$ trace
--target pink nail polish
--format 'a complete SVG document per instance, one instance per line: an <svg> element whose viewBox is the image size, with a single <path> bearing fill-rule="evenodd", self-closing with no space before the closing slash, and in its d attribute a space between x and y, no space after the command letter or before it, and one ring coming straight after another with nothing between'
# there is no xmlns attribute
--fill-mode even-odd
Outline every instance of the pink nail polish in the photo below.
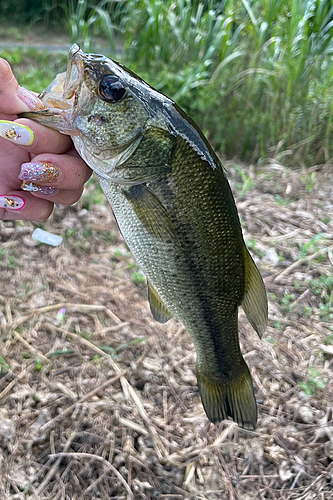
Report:
<svg viewBox="0 0 333 500"><path fill-rule="evenodd" d="M18 96L21 101L29 107L29 109L35 111L40 110L47 109L47 107L34 93L23 87L19 88Z"/></svg>
<svg viewBox="0 0 333 500"><path fill-rule="evenodd" d="M23 208L24 207L26 203L24 199L18 196L14 196L10 195L6 196L1 194L0 199L0 208L4 208L7 210L19 210Z"/></svg>
<svg viewBox="0 0 333 500"><path fill-rule="evenodd" d="M25 181L38 181L50 183L54 182L58 180L60 175L60 169L50 162L30 162L28 163L23 163L18 178Z"/></svg>

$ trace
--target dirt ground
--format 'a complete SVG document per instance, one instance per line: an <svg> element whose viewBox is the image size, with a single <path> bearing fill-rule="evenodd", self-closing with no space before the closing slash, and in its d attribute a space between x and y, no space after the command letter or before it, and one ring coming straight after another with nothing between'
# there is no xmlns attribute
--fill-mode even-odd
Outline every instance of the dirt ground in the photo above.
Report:
<svg viewBox="0 0 333 500"><path fill-rule="evenodd" d="M240 334L242 350L252 373L259 410L258 426L255 432L242 430L230 420L215 426L208 421L202 408L196 382L194 346L181 323L175 319L162 326L153 320L149 310L144 279L118 232L114 219L95 181L89 183L82 199L71 208L57 207L52 218L42 228L64 237L63 244L55 248L32 241L31 236L36 223L4 222L0 225L0 267L1 271L0 312L1 341L0 378L0 499L123 499L250 500L254 499L323 500L333 499L333 277L333 165L325 165L306 170L288 170L275 160L256 168L230 162L227 166L248 245L264 276L269 298L269 325L263 339L258 338L240 310Z"/></svg>

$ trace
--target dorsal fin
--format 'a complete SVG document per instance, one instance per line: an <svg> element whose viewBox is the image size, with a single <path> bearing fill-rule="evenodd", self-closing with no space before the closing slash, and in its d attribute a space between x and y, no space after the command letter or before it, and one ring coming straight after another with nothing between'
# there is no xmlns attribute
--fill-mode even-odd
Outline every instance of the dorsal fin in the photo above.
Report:
<svg viewBox="0 0 333 500"><path fill-rule="evenodd" d="M248 320L259 336L261 338L267 326L268 314L267 296L264 283L257 267L246 247L244 243L243 254L244 254L245 276L245 293L242 302L242 306Z"/></svg>

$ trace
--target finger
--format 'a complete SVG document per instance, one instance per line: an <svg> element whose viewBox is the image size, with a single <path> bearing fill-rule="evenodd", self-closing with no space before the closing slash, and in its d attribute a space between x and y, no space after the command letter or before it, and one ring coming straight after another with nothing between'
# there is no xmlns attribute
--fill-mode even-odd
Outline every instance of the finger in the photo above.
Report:
<svg viewBox="0 0 333 500"><path fill-rule="evenodd" d="M22 164L19 179L26 182L41 185L51 185L59 189L75 190L80 189L90 177L92 172L85 162L80 158L73 148L68 154L59 155L51 154L43 154L35 156L32 162Z"/></svg>
<svg viewBox="0 0 333 500"><path fill-rule="evenodd" d="M70 137L48 127L43 126L25 118L23 118L15 121L0 120L0 136L5 139L13 143L26 151L34 154L38 154L42 153L46 150L52 153L64 153L73 146Z"/></svg>
<svg viewBox="0 0 333 500"><path fill-rule="evenodd" d="M84 186L75 190L60 190L56 188L50 187L45 194L39 191L35 191L30 193L34 198L39 199L48 200L58 204L62 204L63 205L68 206L72 205L78 201L81 196L83 192ZM42 191L43 190L44 186L41 186Z"/></svg>
<svg viewBox="0 0 333 500"><path fill-rule="evenodd" d="M13 144L8 141L0 140L0 193L8 193L14 190L20 189L21 182L18 177L22 163L26 162L30 160L30 155L25 152L21 149L19 149Z"/></svg>
<svg viewBox="0 0 333 500"><path fill-rule="evenodd" d="M39 199L33 196L29 193L22 194L22 191L13 191L5 195L0 195L0 220L30 220L38 222L43 222L51 215L54 203L46 199Z"/></svg>
<svg viewBox="0 0 333 500"><path fill-rule="evenodd" d="M20 87L12 72L10 65L5 59L0 58L0 113L7 115L16 115L19 113L31 110L44 109L47 107L42 102L34 93L22 87Z"/></svg>

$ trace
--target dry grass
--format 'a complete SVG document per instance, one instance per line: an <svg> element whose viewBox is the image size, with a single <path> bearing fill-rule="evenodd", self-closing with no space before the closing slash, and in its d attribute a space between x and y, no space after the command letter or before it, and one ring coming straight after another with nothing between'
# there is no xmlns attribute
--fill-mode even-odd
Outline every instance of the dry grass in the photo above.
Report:
<svg viewBox="0 0 333 500"><path fill-rule="evenodd" d="M260 416L256 432L243 431L230 421L214 426L207 421L201 405L195 378L195 355L191 340L180 323L173 320L163 326L153 321L148 308L145 287L134 273L133 261L119 235L111 213L106 206L93 204L88 211L84 208L95 186L91 183L79 204L69 209L59 208L45 228L66 236L63 245L53 249L30 240L33 224L2 223L0 227L2 288L0 294L1 356L0 401L0 499L129 499L327 500L333 498L332 323L332 287L328 281L332 273L333 218L333 175L331 165L300 171L288 171L275 161L256 172L251 168L228 166L243 225L245 235L262 270L270 297L270 319L265 338L260 342L241 313L240 328L242 348L252 373L257 392Z"/></svg>

